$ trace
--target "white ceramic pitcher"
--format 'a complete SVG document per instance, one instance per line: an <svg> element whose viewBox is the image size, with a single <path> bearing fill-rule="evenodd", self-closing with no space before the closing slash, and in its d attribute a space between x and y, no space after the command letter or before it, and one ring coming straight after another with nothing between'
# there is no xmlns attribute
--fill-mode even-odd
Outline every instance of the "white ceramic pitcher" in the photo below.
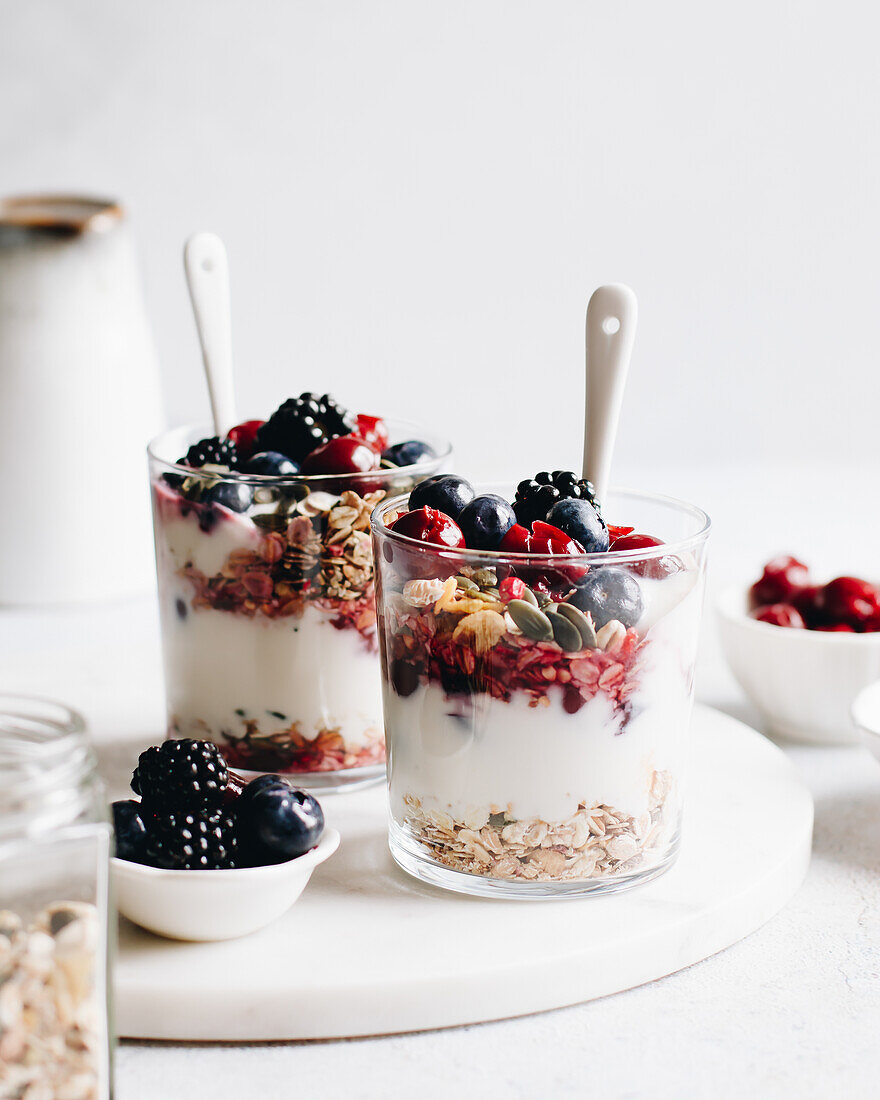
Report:
<svg viewBox="0 0 880 1100"><path fill-rule="evenodd" d="M152 546L144 447L162 425L157 358L143 306L130 234L123 210L114 202L82 197L40 196L0 200L0 568L0 604L40 604L110 598L146 590L153 583Z"/></svg>

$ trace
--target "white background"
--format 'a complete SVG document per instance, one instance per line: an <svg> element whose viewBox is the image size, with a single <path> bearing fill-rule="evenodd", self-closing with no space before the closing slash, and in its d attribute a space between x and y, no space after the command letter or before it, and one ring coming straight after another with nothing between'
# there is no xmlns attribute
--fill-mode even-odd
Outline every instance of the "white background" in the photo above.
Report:
<svg viewBox="0 0 880 1100"><path fill-rule="evenodd" d="M352 406L431 422L455 439L462 473L520 478L539 468L576 464L580 453L584 309L590 290L602 282L628 281L640 296L641 315L617 470L628 481L647 482L658 463L666 464L872 456L877 448L866 406L876 402L878 200L880 152L876 47L880 18L869 3L690 3L486 0L337 0L331 3L236 1L0 0L0 190L81 189L123 197L134 211L171 422L204 417L207 409L180 258L182 240L194 229L213 228L227 241L232 266L235 340L242 412L261 416L291 392L328 389Z"/></svg>

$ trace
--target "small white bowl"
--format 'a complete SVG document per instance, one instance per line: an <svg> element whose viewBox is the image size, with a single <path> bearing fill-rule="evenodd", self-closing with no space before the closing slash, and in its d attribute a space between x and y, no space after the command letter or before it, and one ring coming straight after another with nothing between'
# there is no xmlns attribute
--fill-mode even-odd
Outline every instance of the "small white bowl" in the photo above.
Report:
<svg viewBox="0 0 880 1100"><path fill-rule="evenodd" d="M316 867L330 857L339 846L340 836L337 830L326 827L318 846L298 858L282 863L258 867L226 870L165 870L142 865L113 857L111 863L118 910L136 924L164 937L192 941L216 941L244 936L266 926L284 913L300 896Z"/></svg>
<svg viewBox="0 0 880 1100"><path fill-rule="evenodd" d="M862 738L850 712L854 698L867 686L880 678L880 633L862 634L825 632L780 627L755 620L748 615L748 595L742 588L724 591L717 604L720 637L725 656L739 684L763 716L771 732L796 742L839 746L860 744Z"/></svg>
<svg viewBox="0 0 880 1100"><path fill-rule="evenodd" d="M852 719L862 735L862 742L876 758L880 762L880 682L875 682L860 692L852 706Z"/></svg>

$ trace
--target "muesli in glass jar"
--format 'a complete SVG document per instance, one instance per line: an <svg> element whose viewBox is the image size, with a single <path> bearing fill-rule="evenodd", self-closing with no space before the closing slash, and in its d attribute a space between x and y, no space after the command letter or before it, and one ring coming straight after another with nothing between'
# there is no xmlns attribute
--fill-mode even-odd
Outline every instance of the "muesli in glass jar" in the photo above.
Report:
<svg viewBox="0 0 880 1100"><path fill-rule="evenodd" d="M374 551L379 567L378 608L391 809L390 848L401 867L425 881L464 892L537 898L618 890L651 879L672 865L679 846L687 742L709 520L701 510L666 497L612 491L601 513L587 483L559 470L522 483L515 497L506 489L476 495L464 478L439 479L379 506L373 514Z"/></svg>
<svg viewBox="0 0 880 1100"><path fill-rule="evenodd" d="M406 492L449 460L449 444L411 425L347 413L331 398L305 394L284 403L266 422L251 421L233 428L226 440L207 437L204 430L182 428L158 438L149 448L169 735L218 742L231 766L246 772L276 772L291 775L300 787L352 787L379 780L384 772L385 750L378 674L373 562L369 529L369 512L388 496Z"/></svg>
<svg viewBox="0 0 880 1100"><path fill-rule="evenodd" d="M104 794L80 717L61 705L37 699L0 695L0 1096L12 1098L74 1098L78 1100L107 1100L111 1092L111 1028L108 1007L109 920L108 879L111 831Z"/></svg>

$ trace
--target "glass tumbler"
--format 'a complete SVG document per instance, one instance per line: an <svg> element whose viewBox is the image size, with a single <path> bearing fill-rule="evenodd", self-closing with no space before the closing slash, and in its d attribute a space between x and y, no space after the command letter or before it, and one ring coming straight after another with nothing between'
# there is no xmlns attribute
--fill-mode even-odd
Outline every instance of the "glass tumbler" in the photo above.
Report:
<svg viewBox="0 0 880 1100"><path fill-rule="evenodd" d="M111 1031L108 997L109 918L108 877L111 835L106 802L81 718L61 705L37 699L0 695L0 1097L68 1097L103 1100L111 1095Z"/></svg>
<svg viewBox="0 0 880 1100"><path fill-rule="evenodd" d="M673 863L679 846L687 743L704 576L708 517L698 508L664 497L619 490L610 494L603 512L608 520L664 539L664 545L614 553L556 557L445 549L397 534L387 526L406 505L406 496L381 503L372 515L374 552L378 565L377 599L390 795L390 849L397 864L421 880L465 893L535 898L608 892L630 887L659 875ZM511 487L483 489L512 499Z"/></svg>
<svg viewBox="0 0 880 1100"><path fill-rule="evenodd" d="M169 735L216 741L232 766L245 772L280 772L311 789L349 789L382 780L385 754L378 666L373 562L369 529L369 512L388 496L407 492L421 480L449 465L450 444L412 425L387 421L392 441L417 438L429 444L434 455L414 465L346 475L274 476L239 475L177 465L174 459L211 431L205 427L177 429L154 440L149 453Z"/></svg>

